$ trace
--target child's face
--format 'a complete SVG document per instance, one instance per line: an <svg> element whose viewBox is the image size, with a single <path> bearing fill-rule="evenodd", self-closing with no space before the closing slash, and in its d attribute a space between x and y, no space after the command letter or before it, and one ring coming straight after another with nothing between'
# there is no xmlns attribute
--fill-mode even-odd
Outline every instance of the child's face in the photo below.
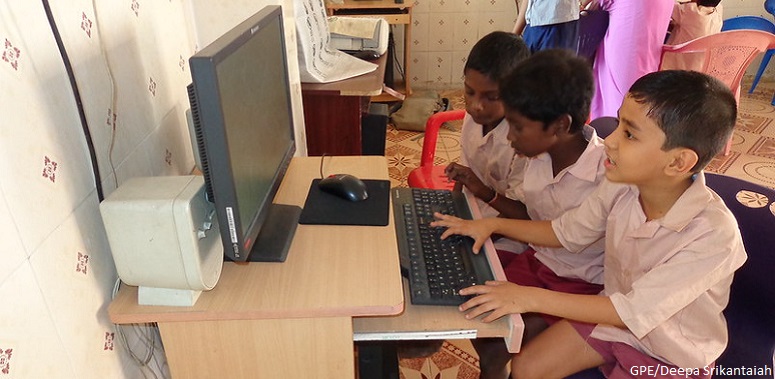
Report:
<svg viewBox="0 0 775 379"><path fill-rule="evenodd" d="M543 153L549 150L555 140L550 128L544 128L544 122L533 120L514 110L507 110L505 116L509 124L509 132L507 137L516 154L529 157L534 157Z"/></svg>
<svg viewBox="0 0 775 379"><path fill-rule="evenodd" d="M625 98L619 111L619 123L617 129L610 134L605 140L606 152L609 158L605 161L606 177L613 182L627 183L638 185L647 184L664 176L664 168L669 164L670 159L668 151L661 149L667 137L654 120L646 116L650 106L643 104L639 104L628 95Z"/></svg>
<svg viewBox="0 0 775 379"><path fill-rule="evenodd" d="M482 125L496 126L504 117L504 111L499 95L498 84L476 70L470 69L465 71L464 92L466 110L472 117L475 122Z"/></svg>

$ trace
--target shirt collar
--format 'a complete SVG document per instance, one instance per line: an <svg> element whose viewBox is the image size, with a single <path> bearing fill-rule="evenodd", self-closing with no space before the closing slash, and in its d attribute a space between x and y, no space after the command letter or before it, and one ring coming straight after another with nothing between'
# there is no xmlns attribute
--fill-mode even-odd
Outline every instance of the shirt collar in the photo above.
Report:
<svg viewBox="0 0 775 379"><path fill-rule="evenodd" d="M714 199L706 185L704 173L700 172L693 177L693 182L670 209L664 217L659 220L660 224L665 227L673 230L679 232L689 224L700 213L707 208L707 205Z"/></svg>
<svg viewBox="0 0 775 379"><path fill-rule="evenodd" d="M558 180L564 174L570 174L577 178L590 182L595 182L597 179L601 162L601 154L603 154L603 140L597 136L595 129L588 125L584 125L583 130L583 134L588 143L584 151L575 163L556 176Z"/></svg>

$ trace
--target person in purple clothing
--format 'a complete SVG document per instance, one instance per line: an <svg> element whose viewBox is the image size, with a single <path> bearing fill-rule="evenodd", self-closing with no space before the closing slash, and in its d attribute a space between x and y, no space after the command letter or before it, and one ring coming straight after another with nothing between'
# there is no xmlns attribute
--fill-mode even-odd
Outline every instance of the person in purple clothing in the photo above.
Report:
<svg viewBox="0 0 775 379"><path fill-rule="evenodd" d="M594 64L594 73L596 81L596 89L591 108L591 119L606 116L615 116L628 89L641 76L659 69L662 46L665 40L674 6L676 0L651 0L645 1L623 0L595 0L590 4L590 8L599 8L609 12L609 23L608 30L598 49Z"/></svg>

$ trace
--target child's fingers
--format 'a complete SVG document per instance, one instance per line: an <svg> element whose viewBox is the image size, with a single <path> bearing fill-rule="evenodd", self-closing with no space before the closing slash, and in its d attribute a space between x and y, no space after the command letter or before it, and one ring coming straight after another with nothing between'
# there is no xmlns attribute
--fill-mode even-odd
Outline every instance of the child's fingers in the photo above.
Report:
<svg viewBox="0 0 775 379"><path fill-rule="evenodd" d="M508 314L507 312L504 312L502 308L496 308L490 313L484 317L481 321L487 323L494 321L495 321Z"/></svg>
<svg viewBox="0 0 775 379"><path fill-rule="evenodd" d="M468 287L464 288L459 291L460 295L467 296L474 295L478 295L484 293L488 291L487 287L483 285L475 285Z"/></svg>
<svg viewBox="0 0 775 379"><path fill-rule="evenodd" d="M478 254L480 251L486 240L486 238L476 238L474 241L472 248L472 250L474 254Z"/></svg>

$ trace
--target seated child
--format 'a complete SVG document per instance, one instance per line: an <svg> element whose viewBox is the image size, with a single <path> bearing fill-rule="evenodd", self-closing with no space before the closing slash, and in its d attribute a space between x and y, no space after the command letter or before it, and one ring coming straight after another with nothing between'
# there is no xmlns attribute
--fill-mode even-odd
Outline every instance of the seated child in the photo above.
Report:
<svg viewBox="0 0 775 379"><path fill-rule="evenodd" d="M704 36L720 32L723 24L723 10L719 0L689 0L687 1L677 1L674 7L671 20L672 30L666 42L669 45L677 45ZM665 69L693 69L699 71L703 60L684 55L666 54L662 64Z"/></svg>
<svg viewBox="0 0 775 379"><path fill-rule="evenodd" d="M460 190L462 185L466 186L477 199L483 217L496 217L498 212L481 199L489 200L492 195L491 188L504 193L510 186L521 183L524 159L516 157L506 138L508 131L508 124L504 118L504 110L500 101L498 82L520 62L529 56L529 51L522 38L512 33L496 31L483 36L472 48L464 65L464 94L466 111L461 132L461 164L453 163L446 168L447 175L453 180L457 180L456 189ZM439 349L443 341L411 341L398 344L399 355L403 357L414 357L430 355ZM512 253L521 253L525 248L525 243L503 238L495 242L498 249Z"/></svg>
<svg viewBox="0 0 775 379"><path fill-rule="evenodd" d="M706 186L702 170L712 158L722 150L734 127L736 116L736 101L729 88L718 80L699 72L667 70L647 74L633 84L620 107L618 128L606 139L606 180L578 207L551 221L534 221L493 218L470 221L439 214L431 225L447 227L442 239L456 233L473 237L475 250L479 249L490 234L497 233L542 246L564 246L575 253L605 236L604 291L601 295L575 295L505 282L492 282L460 290L462 295L477 295L459 307L469 318L483 316L482 321L489 322L510 313L540 312L563 318L529 342L512 360L512 374L518 378L563 377L588 368L599 367L610 378L633 377L641 375L637 368L660 369L659 378L709 378L712 371L708 369L725 349L727 333L723 310L727 304L734 271L742 265L746 257L735 218L718 196Z"/></svg>
<svg viewBox="0 0 775 379"><path fill-rule="evenodd" d="M524 179L520 185L509 190L523 192L522 201L530 220L551 220L576 207L595 190L603 179L605 155L603 141L591 126L585 124L589 114L594 82L591 70L587 62L569 51L560 49L541 50L518 65L500 84L500 93L509 127L507 138L517 155L526 157ZM533 244L521 255L508 254L498 251L507 278L510 282L576 294L599 294L603 289L603 256L604 242L602 239L574 253L561 247L553 248ZM511 358L502 339L477 339L472 342L480 357L481 378L503 378L507 376L507 363ZM523 316L526 326L524 341L528 340L558 319L544 315L528 314ZM509 214L505 209L512 201L496 192L492 197L491 204Z"/></svg>
<svg viewBox="0 0 775 379"><path fill-rule="evenodd" d="M469 54L464 67L464 95L466 110L460 137L461 147L460 164L452 163L447 167L446 172L450 179L457 181L456 188L465 185L477 199L483 217L495 217L500 213L486 203L493 198L495 191L505 194L509 188L521 183L525 158L516 156L506 137L510 129L504 117L504 109L500 99L498 84L518 63L529 56L529 51L522 38L512 33L496 31L483 37L474 45ZM498 249L520 254L525 248L525 244L507 239L500 239L495 242Z"/></svg>

